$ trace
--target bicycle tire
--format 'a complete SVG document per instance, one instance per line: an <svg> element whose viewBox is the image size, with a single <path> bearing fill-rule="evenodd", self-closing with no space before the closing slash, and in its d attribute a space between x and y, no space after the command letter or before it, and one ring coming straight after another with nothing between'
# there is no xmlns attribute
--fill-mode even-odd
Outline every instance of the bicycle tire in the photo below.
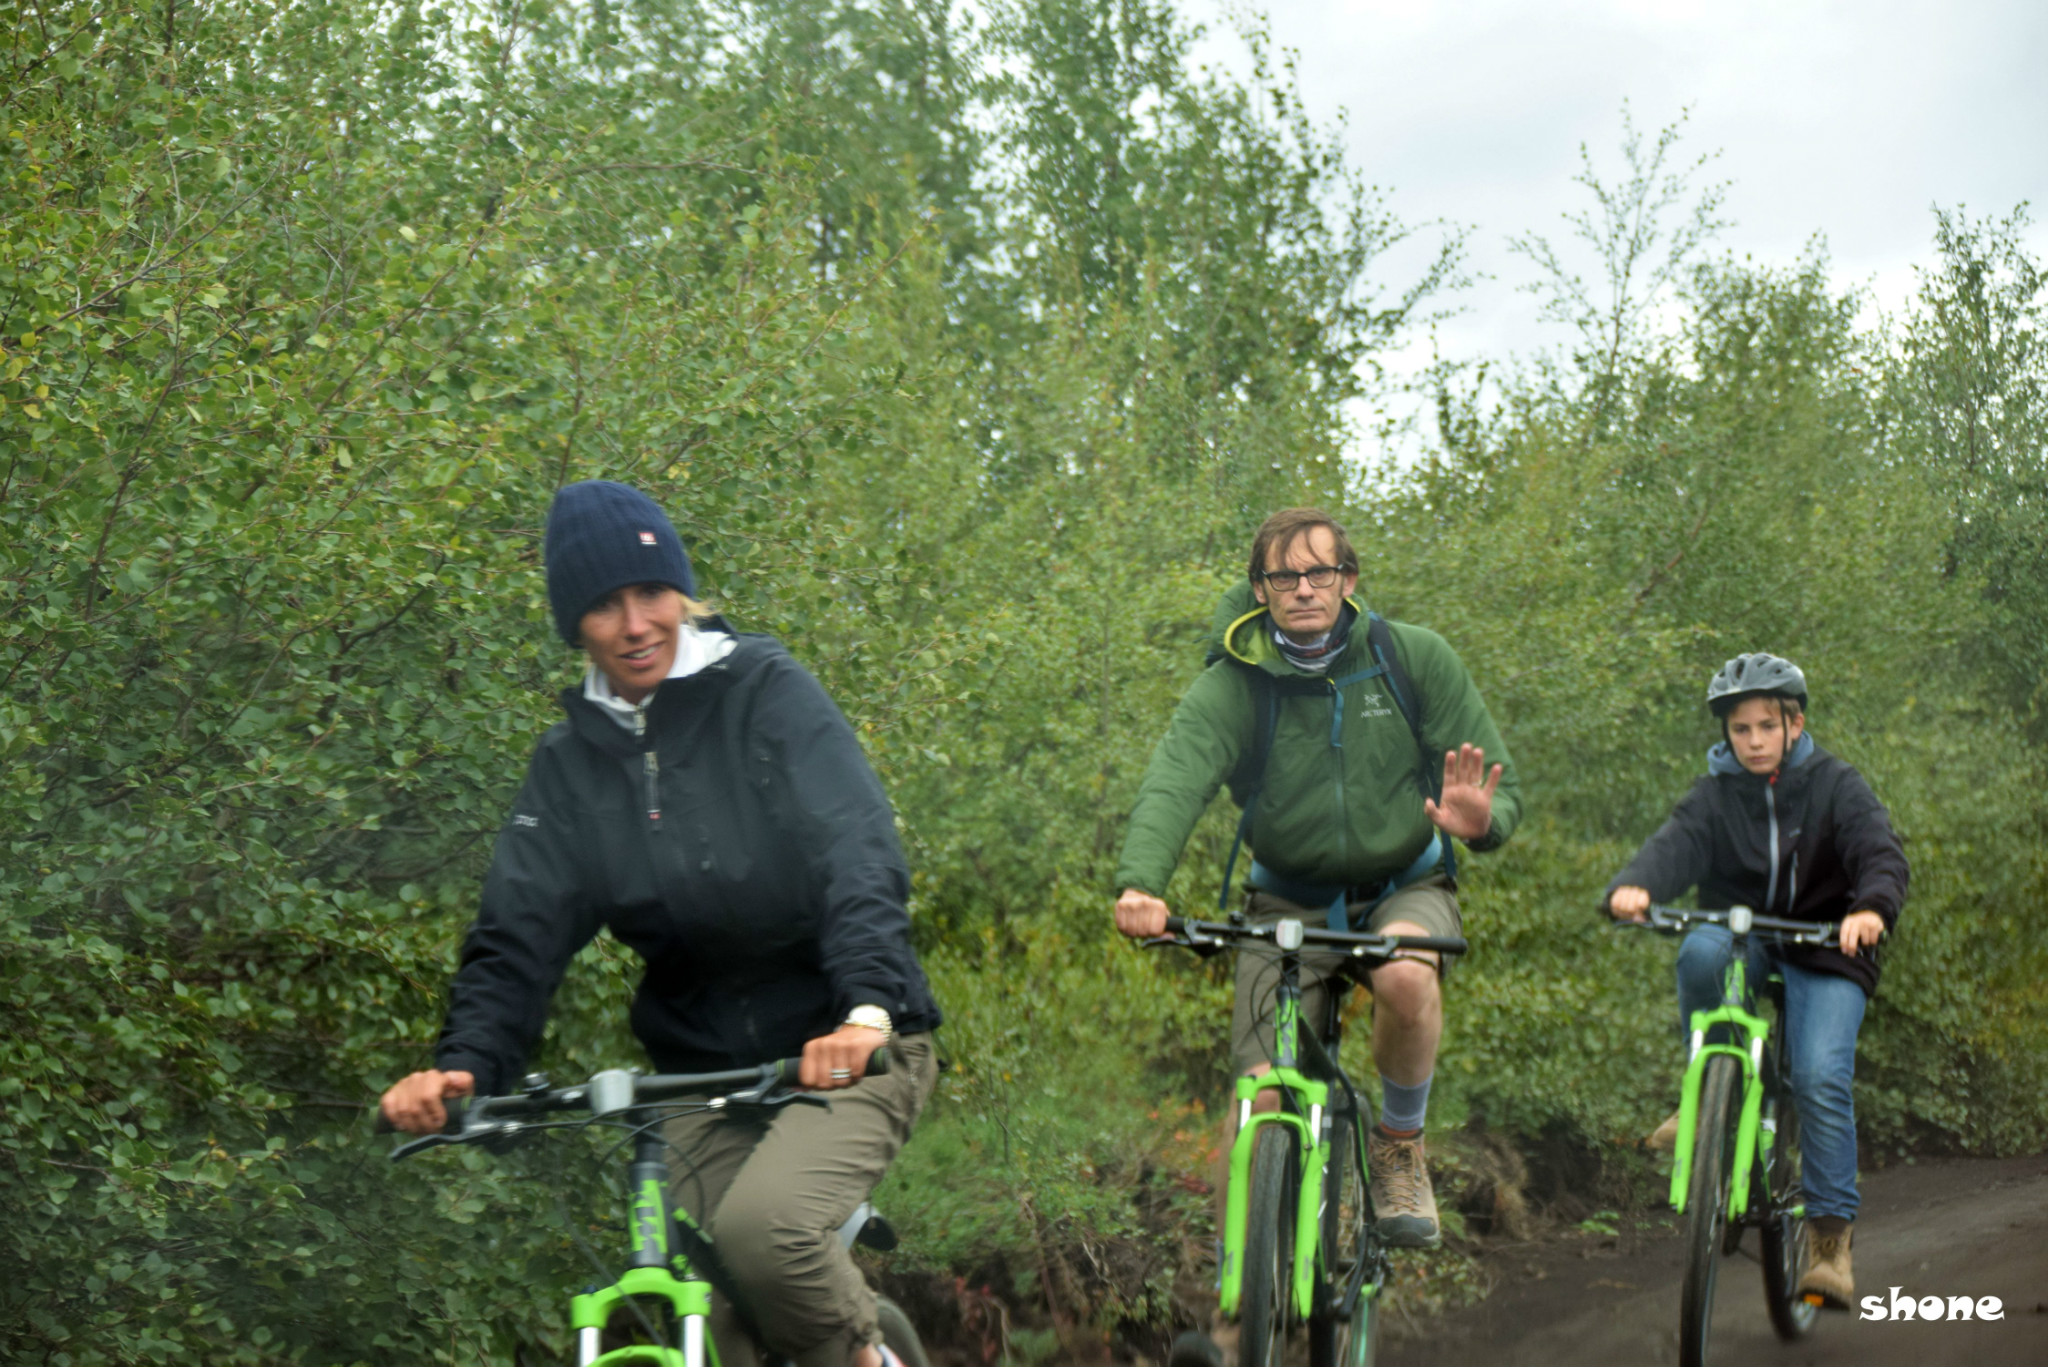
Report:
<svg viewBox="0 0 2048 1367"><path fill-rule="evenodd" d="M878 1324L883 1334L883 1341L906 1367L930 1367L929 1359L914 1326L905 1311L889 1297L878 1294L876 1298Z"/></svg>
<svg viewBox="0 0 2048 1367"><path fill-rule="evenodd" d="M1741 1070L1735 1058L1718 1054L1708 1059L1702 1074L1687 1202L1686 1264L1681 1301L1679 1350L1681 1367L1705 1367L1726 1212Z"/></svg>
<svg viewBox="0 0 2048 1367"><path fill-rule="evenodd" d="M1370 1265L1380 1255L1371 1234L1369 1186L1359 1147L1361 1137L1356 1119L1333 1122L1331 1162L1325 1176L1324 1224L1316 1310L1309 1321L1309 1360L1312 1367L1374 1367L1378 1349L1380 1306L1372 1291ZM1366 1287L1348 1321L1337 1317L1354 1271L1363 1263L1367 1265Z"/></svg>
<svg viewBox="0 0 2048 1367"><path fill-rule="evenodd" d="M1805 1302L1798 1293L1799 1283L1806 1270L1809 1247L1807 1217L1791 1212L1800 1199L1802 1170L1798 1116L1792 1096L1784 1094L1779 1097L1777 1128L1771 1162L1758 1183L1760 1197L1767 1201L1761 1246L1767 1304L1774 1331L1785 1341L1795 1341L1809 1332L1818 1316L1818 1307Z"/></svg>
<svg viewBox="0 0 2048 1367"><path fill-rule="evenodd" d="M1240 1313L1240 1367L1282 1367L1291 1320L1297 1140L1291 1127L1271 1124L1261 1126L1255 1138L1250 1171Z"/></svg>

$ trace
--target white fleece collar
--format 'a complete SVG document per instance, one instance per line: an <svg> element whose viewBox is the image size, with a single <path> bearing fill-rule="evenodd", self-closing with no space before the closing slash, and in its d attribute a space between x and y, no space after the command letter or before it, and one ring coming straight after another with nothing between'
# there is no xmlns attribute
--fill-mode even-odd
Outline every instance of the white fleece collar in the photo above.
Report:
<svg viewBox="0 0 2048 1367"><path fill-rule="evenodd" d="M736 638L724 631L707 632L686 621L678 632L676 654L666 679L682 678L700 672L728 655L737 645ZM587 666L583 690L584 698L600 707L607 715L624 729L634 731L645 701L638 705L625 701L615 693L604 673L593 664Z"/></svg>

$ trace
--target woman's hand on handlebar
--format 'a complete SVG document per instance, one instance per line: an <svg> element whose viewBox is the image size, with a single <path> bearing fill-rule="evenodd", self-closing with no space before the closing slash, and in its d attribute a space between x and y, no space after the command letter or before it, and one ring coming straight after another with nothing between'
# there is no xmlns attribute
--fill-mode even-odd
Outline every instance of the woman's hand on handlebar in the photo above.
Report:
<svg viewBox="0 0 2048 1367"><path fill-rule="evenodd" d="M1608 899L1608 913L1614 920L1643 923L1651 903L1650 893L1641 887L1624 885L1613 890Z"/></svg>
<svg viewBox="0 0 2048 1367"><path fill-rule="evenodd" d="M1115 905L1115 922L1120 933L1133 938L1150 938L1163 935L1166 931L1169 908L1163 900L1136 889L1126 889Z"/></svg>
<svg viewBox="0 0 2048 1367"><path fill-rule="evenodd" d="M869 1058L886 1042L882 1031L859 1025L844 1024L831 1034L812 1039L805 1044L799 1071L800 1085L810 1091L828 1091L852 1086L863 1077Z"/></svg>
<svg viewBox="0 0 2048 1367"><path fill-rule="evenodd" d="M381 1112L398 1130L418 1135L440 1132L447 1123L447 1112L443 1103L448 1099L473 1095L475 1090L474 1075L467 1071L424 1070L406 1077L388 1089L381 1099Z"/></svg>

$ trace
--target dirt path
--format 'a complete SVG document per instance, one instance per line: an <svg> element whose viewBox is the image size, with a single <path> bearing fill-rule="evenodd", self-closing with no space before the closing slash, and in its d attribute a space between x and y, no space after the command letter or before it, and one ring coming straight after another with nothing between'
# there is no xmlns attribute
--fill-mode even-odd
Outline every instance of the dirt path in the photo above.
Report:
<svg viewBox="0 0 2048 1367"><path fill-rule="evenodd" d="M2048 1154L2009 1160L1941 1160L1865 1173L1855 1264L1858 1298L1899 1286L1910 1296L2000 1296L2004 1320L1943 1323L1868 1321L1855 1314L1825 1313L1808 1338L1790 1345L1776 1340L1766 1316L1759 1265L1739 1254L1721 1266L1710 1360L1739 1367L1944 1367L2048 1367ZM1683 1251L1677 1226L1652 1224L1612 1238L1581 1234L1498 1251L1485 1259L1495 1288L1485 1301L1395 1336L1381 1356L1392 1367L1580 1367L1674 1363ZM1757 1236L1750 1234L1744 1248L1754 1254Z"/></svg>

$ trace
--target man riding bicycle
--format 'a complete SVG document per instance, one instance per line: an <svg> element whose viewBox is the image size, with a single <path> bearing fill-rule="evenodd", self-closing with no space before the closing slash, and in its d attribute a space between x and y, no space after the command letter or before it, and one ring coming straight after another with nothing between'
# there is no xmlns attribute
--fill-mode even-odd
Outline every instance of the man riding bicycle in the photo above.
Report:
<svg viewBox="0 0 2048 1367"><path fill-rule="evenodd" d="M1244 584L1226 594L1214 661L1185 693L1149 764L1133 808L1118 868L1117 928L1133 938L1162 934L1169 909L1161 898L1191 830L1226 779L1246 805L1245 833L1254 852L1246 911L1257 922L1293 917L1334 928L1448 937L1462 936L1450 836L1484 852L1505 843L1519 818L1516 774L1494 723L1456 652L1433 631L1369 617L1354 600L1359 564L1342 527L1318 509L1296 508L1270 516L1255 536ZM1383 1092L1381 1119L1368 1140L1379 1235L1392 1247L1434 1247L1441 1235L1421 1137L1443 1018L1437 954L1406 951L1371 971L1374 1055ZM1239 962L1231 1037L1234 1063L1241 1073L1266 1073L1273 1048L1273 979ZM1303 954L1303 1020L1325 1020L1348 983L1337 955ZM1257 1108L1278 1106L1277 1093L1266 1090Z"/></svg>
<svg viewBox="0 0 2048 1367"><path fill-rule="evenodd" d="M1696 886L1704 910L1744 906L1767 915L1818 923L1841 922L1837 945L1774 950L1761 941L1753 942L1746 980L1755 985L1774 969L1783 976L1785 1041L1791 1053L1791 1085L1803 1133L1802 1187L1809 1232L1809 1266L1797 1289L1841 1310L1852 1307L1851 1234L1859 1205L1852 1087L1857 1033L1880 970L1869 950L1896 923L1907 892L1908 862L1883 806L1854 767L1819 748L1805 730L1806 678L1789 660L1759 652L1731 658L1711 679L1705 699L1722 727L1722 740L1708 751L1708 770L1611 885L1605 903L1616 919L1642 921L1652 902L1668 902ZM1697 927L1683 941L1676 969L1682 1022L1717 1005L1733 944L1728 929ZM1679 1128L1676 1115L1651 1136L1651 1147L1669 1148Z"/></svg>

